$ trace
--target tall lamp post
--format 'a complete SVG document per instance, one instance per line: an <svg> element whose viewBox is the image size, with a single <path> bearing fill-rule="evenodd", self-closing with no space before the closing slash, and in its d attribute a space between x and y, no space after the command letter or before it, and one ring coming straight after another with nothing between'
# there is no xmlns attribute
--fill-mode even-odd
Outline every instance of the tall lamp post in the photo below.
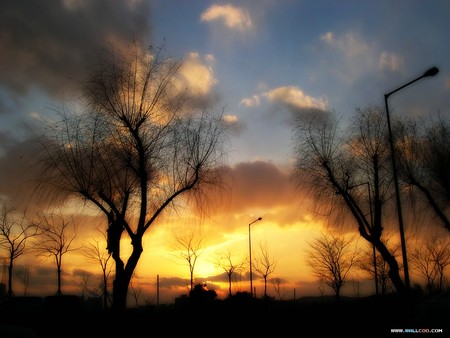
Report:
<svg viewBox="0 0 450 338"><path fill-rule="evenodd" d="M435 76L439 71L438 67L433 67L429 69L422 75L398 88L384 95L386 112L387 116L387 120L389 136L389 140L392 164L393 174L395 189L397 212L399 227L403 261L405 285L408 290L410 289L410 284L406 248L402 211L398 178L396 161L395 156L394 144L393 140L391 127L389 110L388 103L388 99L391 95L400 90L406 87L423 78L428 77Z"/></svg>
<svg viewBox="0 0 450 338"><path fill-rule="evenodd" d="M251 225L256 222L262 220L262 217L260 217L258 218L250 223L249 222L248 228L249 236L249 258L250 276L250 292L251 298L253 298L253 294L252 275L252 269L251 244Z"/></svg>

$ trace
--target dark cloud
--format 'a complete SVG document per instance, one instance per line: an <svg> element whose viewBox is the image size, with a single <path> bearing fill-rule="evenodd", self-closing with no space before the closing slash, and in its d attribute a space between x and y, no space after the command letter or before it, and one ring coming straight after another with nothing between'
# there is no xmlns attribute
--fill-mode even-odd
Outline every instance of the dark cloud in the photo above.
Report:
<svg viewBox="0 0 450 338"><path fill-rule="evenodd" d="M32 177L36 177L37 173L33 174L32 171L36 167L32 165L36 151L36 145L35 140L20 141L10 138L6 133L0 133L0 139L2 143L2 149L3 156L0 157L0 195L10 201L20 199L19 205L25 199L30 196L31 192L28 180Z"/></svg>
<svg viewBox="0 0 450 338"><path fill-rule="evenodd" d="M30 215L43 208L56 207L60 206L65 200L64 195L58 195L56 190L52 190L51 186L46 187L40 186L43 181L42 175L42 166L41 159L42 145L37 138L31 137L23 140L12 137L7 134L0 131L0 155L0 201L13 208L19 211L25 211Z"/></svg>
<svg viewBox="0 0 450 338"><path fill-rule="evenodd" d="M0 49L0 87L5 88L15 94L26 94L30 89L37 88L53 95L61 95L61 90L71 88L69 78L81 80L88 64L92 61L99 49L109 43L113 43L120 46L129 43L133 37L150 44L149 38L151 32L149 18L150 12L149 1L65 0L56 1L52 0L25 0L21 1L11 0L0 1Z"/></svg>
<svg viewBox="0 0 450 338"><path fill-rule="evenodd" d="M281 168L270 162L262 161L256 161L252 162L242 162L232 166L227 166L220 168L223 178L223 184L216 190L207 191L206 201L214 201L215 213L239 213L254 208L267 208L288 205L292 202L294 185L291 179L291 175L288 171Z"/></svg>
<svg viewBox="0 0 450 338"><path fill-rule="evenodd" d="M239 163L233 168L231 173L230 180L233 185L233 209L239 209L245 207L271 207L285 203L289 197L290 177L273 164L268 162L260 161L255 162Z"/></svg>
<svg viewBox="0 0 450 338"><path fill-rule="evenodd" d="M269 113L273 116L278 116L282 121L282 123L292 126L293 123L297 123L303 121L309 121L317 119L321 120L326 117L329 113L328 111L317 108L307 107L300 107L296 105L286 102L273 102Z"/></svg>

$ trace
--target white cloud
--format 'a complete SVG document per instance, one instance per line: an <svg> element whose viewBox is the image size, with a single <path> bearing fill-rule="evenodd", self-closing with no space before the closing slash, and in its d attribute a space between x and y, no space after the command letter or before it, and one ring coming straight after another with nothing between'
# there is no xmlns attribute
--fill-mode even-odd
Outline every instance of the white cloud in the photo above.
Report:
<svg viewBox="0 0 450 338"><path fill-rule="evenodd" d="M223 118L225 122L232 124L237 123L238 121L238 117L235 115L225 115Z"/></svg>
<svg viewBox="0 0 450 338"><path fill-rule="evenodd" d="M403 58L400 56L396 54L387 52L382 52L379 59L379 66L382 70L386 69L394 71L400 71L403 66Z"/></svg>
<svg viewBox="0 0 450 338"><path fill-rule="evenodd" d="M225 124L229 129L228 130L233 134L239 136L246 127L245 128L245 123L241 122L237 115L228 114L223 116L223 121Z"/></svg>
<svg viewBox="0 0 450 338"><path fill-rule="evenodd" d="M320 37L321 40L326 42L327 43L331 44L332 42L333 44L334 38L334 33L332 32L328 32L326 33L321 36Z"/></svg>
<svg viewBox="0 0 450 338"><path fill-rule="evenodd" d="M182 66L179 72L180 78L180 82L178 85L181 87L186 87L191 93L199 95L203 95L208 94L213 86L218 82L214 75L212 68L210 65L203 63L201 58L198 53L192 52L194 53L189 53ZM213 55L209 54L205 56L205 61L209 62L214 59Z"/></svg>
<svg viewBox="0 0 450 338"><path fill-rule="evenodd" d="M218 20L222 21L225 25L227 27L231 29L244 30L252 27L252 21L248 12L241 8L236 7L230 4L222 5L218 5L214 4L205 10L201 15L201 21L206 22L210 22Z"/></svg>
<svg viewBox="0 0 450 338"><path fill-rule="evenodd" d="M258 95L253 95L253 96L245 98L243 98L240 102L240 104L245 106L248 107L252 107L257 106L260 104L260 100Z"/></svg>
<svg viewBox="0 0 450 338"><path fill-rule="evenodd" d="M349 57L353 57L359 55L367 53L370 49L368 45L356 34L352 32L349 32L342 36L336 37L333 32L328 32L320 36L320 39L329 45L335 47Z"/></svg>
<svg viewBox="0 0 450 338"><path fill-rule="evenodd" d="M215 58L213 54L206 54L205 56L205 60L208 62L214 62L215 60Z"/></svg>
<svg viewBox="0 0 450 338"><path fill-rule="evenodd" d="M295 86L284 86L273 89L263 95L271 102L276 102L286 104L293 107L302 109L307 108L314 108L318 109L325 110L327 106L327 102L326 98L315 98L307 95L299 88Z"/></svg>
<svg viewBox="0 0 450 338"><path fill-rule="evenodd" d="M382 71L397 72L402 70L404 66L404 60L401 54L380 49L379 45L375 42L371 41L367 41L356 32L350 32L339 34L329 31L320 36L320 41L327 47L323 54L324 58L323 64L326 64L327 72L326 76L333 75L340 81L347 85L351 85L359 81L370 74L378 74Z"/></svg>

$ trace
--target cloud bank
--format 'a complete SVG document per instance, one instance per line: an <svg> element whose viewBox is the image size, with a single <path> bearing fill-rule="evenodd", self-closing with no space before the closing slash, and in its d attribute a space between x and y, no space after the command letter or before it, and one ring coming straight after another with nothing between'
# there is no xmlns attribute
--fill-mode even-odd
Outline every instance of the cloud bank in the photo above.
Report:
<svg viewBox="0 0 450 338"><path fill-rule="evenodd" d="M36 87L53 95L60 95L62 89L67 89L70 83L69 78L81 79L89 63L101 47L107 44L112 43L118 46L123 46L130 42L133 37L143 41L150 40L151 28L149 21L150 9L150 1L116 1L110 2L103 0L67 0L63 1L43 0L36 1L30 0L23 1L5 0L0 2L0 19L2 26L0 33L0 44L2 52L0 56L0 86L16 94L24 94Z"/></svg>

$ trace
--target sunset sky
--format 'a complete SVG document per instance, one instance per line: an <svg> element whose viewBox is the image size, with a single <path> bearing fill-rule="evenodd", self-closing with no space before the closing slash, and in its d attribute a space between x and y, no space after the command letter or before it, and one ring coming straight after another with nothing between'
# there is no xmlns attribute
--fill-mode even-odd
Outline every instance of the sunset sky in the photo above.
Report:
<svg viewBox="0 0 450 338"><path fill-rule="evenodd" d="M260 0L246 1L126 0L122 1L78 0L2 0L0 5L0 196L7 205L24 207L29 194L25 185L27 174L24 163L29 159L33 130L55 108L77 97L79 85L100 48L113 44L125 47L134 37L145 45L164 46L166 56L185 60L180 72L192 89L215 98L216 106L224 108L226 120L234 126L228 147L227 160L230 190L200 219L188 211L171 214L157 222L144 240L144 251L133 281L134 288L141 288L146 301L156 302L156 279L159 274L161 301L171 301L173 297L188 292L189 268L181 258L173 234L194 229L205 236L204 246L195 270L196 277L218 292L219 296L226 296L228 286L216 259L219 253L229 252L236 263L248 259L248 224L259 217L263 219L251 226L252 247L256 257L260 245L265 245L277 266L271 278L281 278L284 299L320 293L318 287L305 262L305 250L312 239L320 233L322 225L309 207L314 203L296 189L291 177L293 160L292 127L293 117L308 109L333 110L345 117L351 117L357 108L384 103L384 94L419 76L430 67L437 66L440 71L436 77L425 79L390 98L391 114L416 117L439 113L448 117L450 104L450 2L446 0L380 0L374 1ZM18 258L16 269L31 266L30 293L56 293L56 273L53 261L38 259L29 255ZM100 272L98 267L73 251L63 261L63 292L80 293L81 271ZM95 226L102 226L103 219L96 219L91 207L83 221L78 222L77 245L96 235ZM241 279L233 285L233 291L248 291L248 263L241 272ZM260 278L253 272L258 297L263 293ZM87 213L76 202L70 212ZM371 281L364 281L364 287L370 294ZM17 295L24 291L19 282L15 288ZM91 288L95 288L95 277L91 277ZM269 284L269 295L277 296ZM345 292L355 293L350 284ZM28 210L36 210L34 206L26 205Z"/></svg>

